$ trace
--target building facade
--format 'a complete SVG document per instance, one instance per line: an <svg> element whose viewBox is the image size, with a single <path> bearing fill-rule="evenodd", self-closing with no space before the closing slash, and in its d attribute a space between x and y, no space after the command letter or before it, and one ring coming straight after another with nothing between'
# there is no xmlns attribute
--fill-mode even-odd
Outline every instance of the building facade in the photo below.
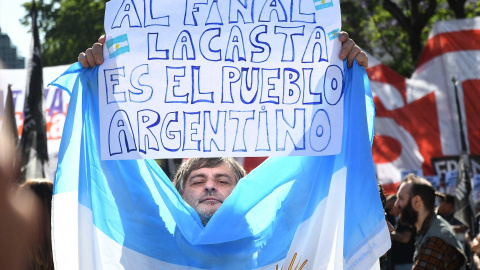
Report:
<svg viewBox="0 0 480 270"><path fill-rule="evenodd" d="M10 37L6 34L1 32L0 28L0 68L9 69L21 69L25 68L25 58L17 56L17 49L11 42Z"/></svg>

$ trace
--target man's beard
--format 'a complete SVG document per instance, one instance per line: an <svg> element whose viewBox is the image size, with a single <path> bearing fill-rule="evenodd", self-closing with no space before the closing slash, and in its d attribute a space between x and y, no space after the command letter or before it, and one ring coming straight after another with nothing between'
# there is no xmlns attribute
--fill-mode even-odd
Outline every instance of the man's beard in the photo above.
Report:
<svg viewBox="0 0 480 270"><path fill-rule="evenodd" d="M418 212L416 212L413 208L411 204L411 199L410 199L407 204L402 210L400 216L399 221L403 224L410 226L414 226L418 219Z"/></svg>
<svg viewBox="0 0 480 270"><path fill-rule="evenodd" d="M197 214L198 214L203 225L204 226L206 226L209 221L212 217L214 213L203 213L197 212Z"/></svg>
<svg viewBox="0 0 480 270"><path fill-rule="evenodd" d="M212 217L216 211L212 212L201 211L199 208L200 207L194 207L195 210L199 216L201 221L204 226L206 226L206 225ZM208 197L213 197L217 198L220 203L224 203L223 202L220 198L219 199L215 190L209 190L199 199L199 203Z"/></svg>

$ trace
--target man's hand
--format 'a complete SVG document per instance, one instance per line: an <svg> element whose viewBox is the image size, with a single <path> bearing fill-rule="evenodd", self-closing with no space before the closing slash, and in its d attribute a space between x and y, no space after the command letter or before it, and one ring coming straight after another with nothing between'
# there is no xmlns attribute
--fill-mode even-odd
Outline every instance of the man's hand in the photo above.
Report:
<svg viewBox="0 0 480 270"><path fill-rule="evenodd" d="M103 63L104 59L103 58L103 44L105 43L105 39L106 39L105 35L102 35L98 40L98 42L94 44L91 48L89 48L84 52L80 53L78 57L78 62L80 62L83 67L88 68L92 68Z"/></svg>
<svg viewBox="0 0 480 270"><path fill-rule="evenodd" d="M362 51L349 36L347 32L341 32L339 35L339 39L342 43L341 52L340 50L339 58L343 60L347 59L347 66L352 67L354 59L357 60L358 64L366 69L368 66L368 57L365 52ZM99 38L97 43L93 44L92 48L88 48L85 52L80 53L78 57L78 61L86 68L92 68L103 63L103 46L106 38L104 34Z"/></svg>
<svg viewBox="0 0 480 270"><path fill-rule="evenodd" d="M358 64L363 67L366 68L368 67L368 57L365 52L362 51L355 43L351 38L350 40L348 33L342 31L338 37L342 44L341 50L339 56L340 59L343 60L347 59L347 65L349 68L352 67L354 59L357 60Z"/></svg>

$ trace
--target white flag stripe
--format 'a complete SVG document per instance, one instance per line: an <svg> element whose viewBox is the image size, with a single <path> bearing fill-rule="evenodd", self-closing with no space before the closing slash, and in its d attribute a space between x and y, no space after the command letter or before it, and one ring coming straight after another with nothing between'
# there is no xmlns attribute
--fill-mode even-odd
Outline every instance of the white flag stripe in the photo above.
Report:
<svg viewBox="0 0 480 270"><path fill-rule="evenodd" d="M52 232L52 249L53 251L55 268L60 269L64 269L77 270L79 265L78 254L78 192L75 191L70 192L55 194L52 200L52 218L51 222L52 224L51 228Z"/></svg>

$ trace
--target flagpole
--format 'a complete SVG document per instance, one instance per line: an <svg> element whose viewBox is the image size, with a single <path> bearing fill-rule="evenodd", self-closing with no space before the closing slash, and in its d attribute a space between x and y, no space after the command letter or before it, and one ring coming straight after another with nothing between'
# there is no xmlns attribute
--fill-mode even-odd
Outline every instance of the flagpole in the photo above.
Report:
<svg viewBox="0 0 480 270"><path fill-rule="evenodd" d="M454 85L456 103L460 132L461 150L458 165L458 173L455 196L455 210L454 217L470 228L468 232L472 239L476 236L475 227L476 220L475 215L470 197L472 190L472 172L467 147L465 135L463 128L463 120L460 108L460 104L458 94L458 87L457 89L458 82L455 77L452 77L452 81Z"/></svg>
<svg viewBox="0 0 480 270"><path fill-rule="evenodd" d="M467 148L464 130L463 129L463 118L461 112L459 99L458 94L458 87L457 89L458 82L455 77L454 75L452 78L452 81L454 85L455 96L457 112L458 117L459 121L460 134L461 146L461 152L467 152Z"/></svg>
<svg viewBox="0 0 480 270"><path fill-rule="evenodd" d="M48 161L47 140L45 115L43 103L44 101L43 76L43 68L41 56L41 47L37 24L37 12L34 0L32 0L32 9L31 13L32 21L32 41L30 49L30 54L27 69L27 83L25 92L24 115L24 121L19 148L22 159L22 182L29 178L46 178L45 168Z"/></svg>

